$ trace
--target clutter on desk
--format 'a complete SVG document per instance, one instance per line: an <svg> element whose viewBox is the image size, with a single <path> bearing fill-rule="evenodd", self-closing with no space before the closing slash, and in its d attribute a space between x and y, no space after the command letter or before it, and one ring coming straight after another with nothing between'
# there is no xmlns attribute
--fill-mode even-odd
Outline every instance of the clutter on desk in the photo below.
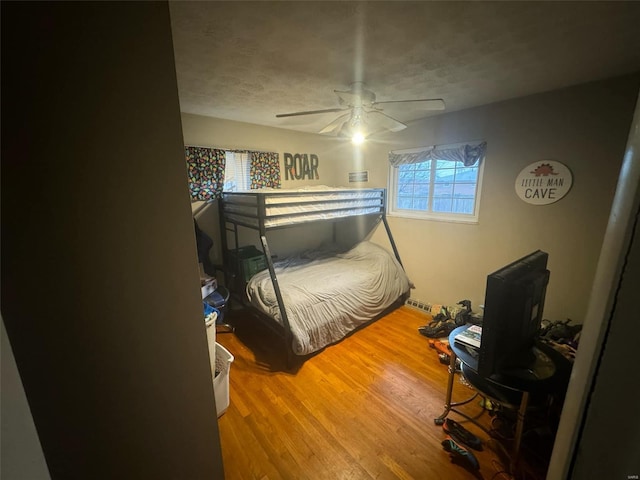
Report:
<svg viewBox="0 0 640 480"><path fill-rule="evenodd" d="M576 352L579 345L582 324L571 324L571 318L564 321L551 321L543 318L539 337L560 353L571 362L574 361Z"/></svg>
<svg viewBox="0 0 640 480"><path fill-rule="evenodd" d="M454 340L459 343L473 347L480 348L481 343L482 331L482 327L478 325L472 325L460 333L456 334Z"/></svg>

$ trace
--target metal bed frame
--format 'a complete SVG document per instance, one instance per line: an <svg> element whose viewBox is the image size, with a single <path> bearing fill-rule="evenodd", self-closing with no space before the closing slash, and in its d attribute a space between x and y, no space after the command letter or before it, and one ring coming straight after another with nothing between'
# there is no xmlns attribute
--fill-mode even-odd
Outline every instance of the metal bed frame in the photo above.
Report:
<svg viewBox="0 0 640 480"><path fill-rule="evenodd" d="M287 365L291 367L294 354L292 348L292 334L277 276L275 270L267 237L269 231L318 222L333 222L333 236L336 240L336 225L338 221L356 217L375 217L374 229L381 221L384 226L395 257L402 267L401 260L386 217L386 191L383 187L377 189L356 189L255 192L225 192L219 202L219 213L225 280L235 298L239 298L242 304L249 307L263 319L268 327L284 339L287 347ZM237 254L234 265L231 261L228 234L232 233L234 250L239 248L238 225L258 231L262 248L282 319L282 324L249 304L245 295L238 291L238 282L243 283L241 265L241 260ZM284 213L270 213L270 206L283 207L312 207L303 211ZM409 294L405 294L380 315L372 319L374 320L403 304ZM274 224L269 222L287 216L286 224ZM309 214L327 214L329 218L309 218ZM268 199L279 198L277 203L269 204ZM362 200L366 200L367 206L362 206ZM306 197L301 202L298 197Z"/></svg>

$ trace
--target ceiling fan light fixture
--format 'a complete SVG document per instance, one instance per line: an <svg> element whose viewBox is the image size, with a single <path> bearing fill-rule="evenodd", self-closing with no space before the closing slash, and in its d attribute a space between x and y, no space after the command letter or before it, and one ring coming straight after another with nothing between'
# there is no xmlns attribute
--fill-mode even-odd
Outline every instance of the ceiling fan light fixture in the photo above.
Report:
<svg viewBox="0 0 640 480"><path fill-rule="evenodd" d="M337 96L340 107L324 109L277 114L276 118L339 112L344 112L322 129L318 133L350 138L355 143L362 143L364 139L381 131L397 132L406 128L407 125L384 113L381 105L394 104L418 104L423 110L444 110L444 101L440 99L417 99L376 101L376 95L361 82L354 82L349 91L333 90Z"/></svg>
<svg viewBox="0 0 640 480"><path fill-rule="evenodd" d="M360 145L364 142L365 138L365 137L362 132L358 131L355 131L351 139L352 143L355 145Z"/></svg>
<svg viewBox="0 0 640 480"><path fill-rule="evenodd" d="M356 107L353 111L349 123L346 127L345 132L351 139L351 142L355 145L359 145L363 143L365 139L366 125L364 113L361 107Z"/></svg>

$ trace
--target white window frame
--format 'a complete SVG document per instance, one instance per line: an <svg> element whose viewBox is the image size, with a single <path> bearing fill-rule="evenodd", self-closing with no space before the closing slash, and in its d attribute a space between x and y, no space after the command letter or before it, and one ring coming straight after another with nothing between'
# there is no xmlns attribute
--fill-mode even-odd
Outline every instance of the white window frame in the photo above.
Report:
<svg viewBox="0 0 640 480"><path fill-rule="evenodd" d="M387 192L387 214L391 216L414 219L476 224L479 222L479 209L482 186L484 163L483 159L478 166L478 174L477 178L473 214L459 214L448 212L434 212L431 210L434 190L435 169L431 168L431 175L428 204L428 210L424 211L400 209L396 208L396 204L398 184L398 176L399 168L389 164L389 170ZM419 150L425 150L424 147ZM437 160L430 160L434 162Z"/></svg>
<svg viewBox="0 0 640 480"><path fill-rule="evenodd" d="M249 175L250 163L249 152L235 152L226 150L225 153L225 168L223 186L223 192L229 192L246 191L250 189L251 183ZM234 179L242 178L242 182L236 181L236 188L226 188L228 168Z"/></svg>

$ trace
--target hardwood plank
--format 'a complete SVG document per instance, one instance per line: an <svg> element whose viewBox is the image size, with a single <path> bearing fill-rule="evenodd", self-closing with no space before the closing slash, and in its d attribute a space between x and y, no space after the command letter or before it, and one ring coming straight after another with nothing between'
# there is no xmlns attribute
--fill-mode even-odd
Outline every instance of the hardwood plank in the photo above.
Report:
<svg viewBox="0 0 640 480"><path fill-rule="evenodd" d="M216 339L236 357L230 371L230 406L219 422L225 472L228 479L288 480L293 479L415 479L434 478L452 480L474 478L466 469L452 463L440 443L445 437L443 430L432 421L443 409L448 367L439 362L436 351L428 347L427 339L418 333L417 328L429 322L430 316L409 307L402 307L316 355L302 361L291 371L286 370L281 341L245 311L233 311L232 319L236 326L236 333L219 333ZM481 464L480 478L492 478L502 466L499 456L490 447L481 452L474 452ZM478 414L481 423L489 429L491 419L474 400L462 409L470 415ZM455 399L460 399L473 394L472 390L456 379L454 386ZM489 444L495 444L479 427L467 422L466 426ZM462 417L452 414L452 418L462 422Z"/></svg>

